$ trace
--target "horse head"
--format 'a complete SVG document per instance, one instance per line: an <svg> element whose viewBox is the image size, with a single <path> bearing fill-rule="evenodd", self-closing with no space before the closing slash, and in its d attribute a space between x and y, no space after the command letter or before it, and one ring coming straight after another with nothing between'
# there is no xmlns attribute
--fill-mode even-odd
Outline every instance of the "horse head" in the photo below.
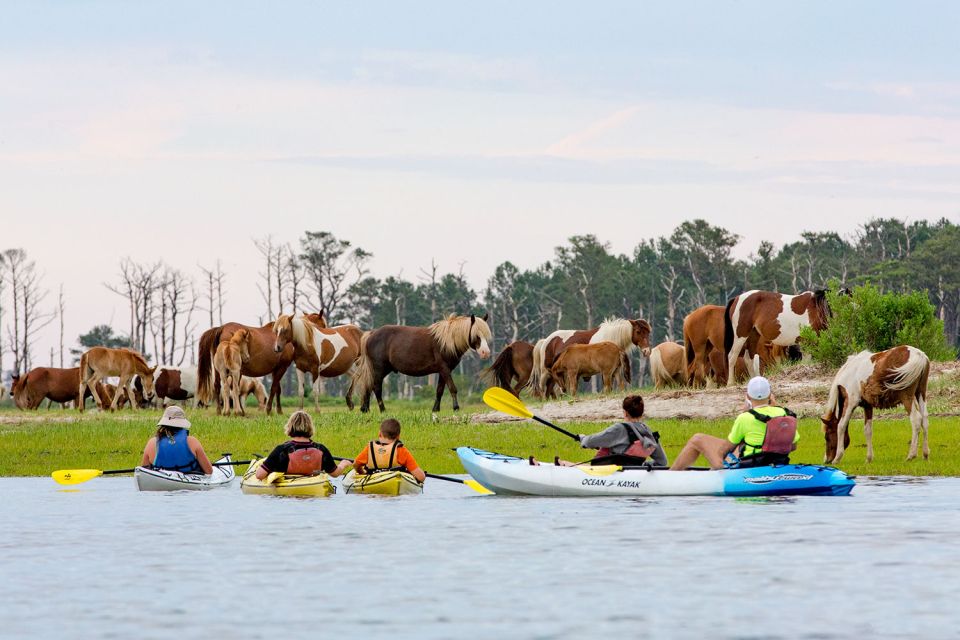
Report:
<svg viewBox="0 0 960 640"><path fill-rule="evenodd" d="M808 313L810 324L814 331L819 332L826 328L831 313L827 298L827 290L815 290L808 305Z"/></svg>
<svg viewBox="0 0 960 640"><path fill-rule="evenodd" d="M274 353L281 353L289 342L291 342L293 338L292 316L281 314L273 324L273 330L276 336L274 347Z"/></svg>
<svg viewBox="0 0 960 640"><path fill-rule="evenodd" d="M140 379L143 389L143 395L146 400L152 401L156 393L155 386L155 374L158 368L158 365L151 368L149 368L143 373L138 376Z"/></svg>
<svg viewBox="0 0 960 640"><path fill-rule="evenodd" d="M639 320L630 320L632 327L632 333L631 340L633 344L639 348L644 357L649 357L651 348L649 340L651 333L651 325L645 320Z"/></svg>
<svg viewBox="0 0 960 640"><path fill-rule="evenodd" d="M486 359L490 357L491 353L490 342L492 342L492 335L489 327L487 323L488 315L486 312L479 320L475 315L471 314L470 318L469 339L469 344L471 348L477 352L481 359Z"/></svg>
<svg viewBox="0 0 960 640"><path fill-rule="evenodd" d="M250 360L250 349L251 333L246 329L240 329L231 337L231 341L238 347L242 364Z"/></svg>

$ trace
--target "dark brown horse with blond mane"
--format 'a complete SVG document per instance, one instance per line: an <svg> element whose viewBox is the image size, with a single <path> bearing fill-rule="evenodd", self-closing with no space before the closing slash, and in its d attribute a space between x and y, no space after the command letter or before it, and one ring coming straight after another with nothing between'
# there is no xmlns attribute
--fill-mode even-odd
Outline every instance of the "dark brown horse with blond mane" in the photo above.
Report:
<svg viewBox="0 0 960 640"><path fill-rule="evenodd" d="M498 386L507 390L519 397L520 391L529 384L533 368L533 353L534 345L528 342L517 340L506 346L491 365L483 370L480 375L482 380L489 386Z"/></svg>
<svg viewBox="0 0 960 640"><path fill-rule="evenodd" d="M361 412L369 411L371 391L375 394L381 412L385 411L382 396L382 380L393 371L412 376L424 376L435 373L439 375L433 412L438 412L445 387L450 389L454 411L458 410L457 389L451 374L467 350L474 349L483 360L490 356L492 337L486 314L482 317L452 315L427 327L387 325L364 334L361 343L361 353L351 388L356 384L362 397Z"/></svg>
<svg viewBox="0 0 960 640"><path fill-rule="evenodd" d="M198 400L209 405L215 400L215 391L218 380L213 369L212 361L220 342L230 340L235 332L241 329L246 329L250 332L249 359L242 364L241 374L256 378L269 374L273 377L266 408L267 414L271 414L274 398L278 415L282 413L280 398L282 377L293 360L294 348L288 344L279 354L274 348L276 338L273 328L273 321L261 327L254 327L232 322L209 329L202 334L199 341L197 395Z"/></svg>

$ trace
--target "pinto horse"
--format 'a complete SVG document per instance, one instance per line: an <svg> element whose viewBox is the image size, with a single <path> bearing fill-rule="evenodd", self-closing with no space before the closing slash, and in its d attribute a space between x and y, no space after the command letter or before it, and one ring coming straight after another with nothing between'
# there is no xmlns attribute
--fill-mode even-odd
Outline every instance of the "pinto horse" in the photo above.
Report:
<svg viewBox="0 0 960 640"><path fill-rule="evenodd" d="M277 414L282 414L280 399L282 378L294 357L293 345L288 345L279 353L274 350L275 338L272 321L261 327L254 327L232 322L207 330L200 336L197 377L197 399L207 405L214 402L217 379L212 364L213 357L220 342L229 340L237 330L245 329L251 334L250 359L242 364L241 374L253 377L259 377L269 374L273 377L266 409L268 416L271 412L275 398Z"/></svg>
<svg viewBox="0 0 960 640"><path fill-rule="evenodd" d="M649 360L650 373L656 389L658 390L666 386L679 386L687 383L687 371L684 346L674 342L664 342L651 349Z"/></svg>
<svg viewBox="0 0 960 640"><path fill-rule="evenodd" d="M425 376L437 372L439 376L433 412L439 411L444 388L449 388L455 411L459 409L457 389L451 374L466 352L472 348L483 359L490 358L492 337L486 314L482 318L474 315L466 316L452 315L427 327L387 325L363 334L360 355L349 394L356 385L362 397L361 412L369 411L371 390L375 395L381 412L386 411L382 398L382 380L392 371L412 376Z"/></svg>
<svg viewBox="0 0 960 640"><path fill-rule="evenodd" d="M649 352L649 339L651 331L650 325L646 320L608 319L598 327L587 330L558 330L536 343L533 354L533 369L531 383L543 397L557 397L553 390L554 379L549 373L558 356L568 347L575 344L587 344L608 341L615 343L626 354L637 348L641 348L646 356ZM629 379L629 361L625 373Z"/></svg>
<svg viewBox="0 0 960 640"><path fill-rule="evenodd" d="M609 341L603 341L595 343L569 345L557 358L550 370L551 375L565 393L577 396L579 377L588 378L598 374L602 376L604 393L612 391L614 381L619 379L621 390L626 389L625 366L628 356L617 344Z"/></svg>
<svg viewBox="0 0 960 640"><path fill-rule="evenodd" d="M44 399L63 404L70 402L77 403L77 393L80 376L80 367L66 368L36 367L23 376L13 376L12 393L15 404L20 409L34 410L38 408ZM108 398L102 384L97 389L101 398ZM92 395L88 389L85 393L84 400ZM107 400L112 400L111 394ZM98 407L104 409L104 404Z"/></svg>
<svg viewBox="0 0 960 640"><path fill-rule="evenodd" d="M925 353L917 348L902 345L879 353L863 352L850 356L833 380L827 405L827 412L823 417L826 450L824 462L839 463L850 440L847 428L854 411L858 406L863 407L865 416L864 431L867 444L867 463L873 460L872 429L873 408L891 408L902 404L910 416L912 435L907 461L917 457L918 435L923 430L923 455L926 460L929 456L928 428L929 422L926 400L926 394L929 371L929 360Z"/></svg>
<svg viewBox="0 0 960 640"><path fill-rule="evenodd" d="M498 386L507 390L519 397L520 391L529 384L533 368L533 353L534 345L528 342L517 340L506 346L491 365L483 370L480 375L488 386ZM516 385L512 382L516 378Z"/></svg>
<svg viewBox="0 0 960 640"><path fill-rule="evenodd" d="M109 407L111 411L115 410L121 395L125 395L134 410L139 409L130 384L134 376L139 376L143 385L145 399L151 400L155 395L154 376L157 366L150 367L140 353L128 348L110 348L99 346L90 349L81 355L79 366L80 374L79 387L77 397L83 397L88 388L98 406L103 406L97 390L97 385L103 378L117 376L119 380L117 390ZM79 401L78 408L83 413L84 403Z"/></svg>
<svg viewBox="0 0 960 640"><path fill-rule="evenodd" d="M312 373L315 407L319 407L319 386L317 382L319 377L331 378L346 374L353 374L356 368L356 361L360 353L360 345L363 332L355 325L351 324L327 327L321 313L295 317L288 315L280 315L273 325L275 336L274 351L280 351L290 344L294 346L294 359L297 369L299 396L301 410L304 403L304 388L303 384L304 372ZM348 388L345 399L348 409L353 410L352 388Z"/></svg>
<svg viewBox="0 0 960 640"><path fill-rule="evenodd" d="M759 375L759 344L768 342L775 346L789 347L796 344L802 328L808 325L818 332L824 329L828 323L829 310L826 300L826 291L807 292L797 295L787 295L773 292L752 290L741 294L728 301L724 316L724 352L727 358L727 385L734 384L736 360L743 355L750 376Z"/></svg>

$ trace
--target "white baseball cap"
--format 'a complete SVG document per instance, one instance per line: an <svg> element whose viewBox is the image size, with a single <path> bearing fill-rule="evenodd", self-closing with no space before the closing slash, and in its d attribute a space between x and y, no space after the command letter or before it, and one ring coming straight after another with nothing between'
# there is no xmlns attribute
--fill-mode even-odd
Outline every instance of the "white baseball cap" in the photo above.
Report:
<svg viewBox="0 0 960 640"><path fill-rule="evenodd" d="M764 377L758 376L753 378L748 382L747 389L747 394L749 398L756 400L763 400L769 398L771 391L771 387L769 381Z"/></svg>

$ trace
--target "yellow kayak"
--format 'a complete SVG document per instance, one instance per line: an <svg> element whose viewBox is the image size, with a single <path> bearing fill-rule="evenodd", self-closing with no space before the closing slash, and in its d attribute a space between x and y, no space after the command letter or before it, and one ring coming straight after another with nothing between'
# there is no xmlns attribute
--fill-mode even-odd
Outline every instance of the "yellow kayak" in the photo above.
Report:
<svg viewBox="0 0 960 640"><path fill-rule="evenodd" d="M343 478L342 483L345 493L358 493L395 496L421 494L423 490L423 486L409 472L392 470L377 472L369 474L357 474L353 469Z"/></svg>
<svg viewBox="0 0 960 640"><path fill-rule="evenodd" d="M241 489L244 494L251 494L304 497L326 497L335 493L336 489L327 474L323 473L307 476L294 475L288 476L278 473L271 473L264 480L257 479L255 473L264 460L260 459L253 462L245 473L241 482Z"/></svg>

